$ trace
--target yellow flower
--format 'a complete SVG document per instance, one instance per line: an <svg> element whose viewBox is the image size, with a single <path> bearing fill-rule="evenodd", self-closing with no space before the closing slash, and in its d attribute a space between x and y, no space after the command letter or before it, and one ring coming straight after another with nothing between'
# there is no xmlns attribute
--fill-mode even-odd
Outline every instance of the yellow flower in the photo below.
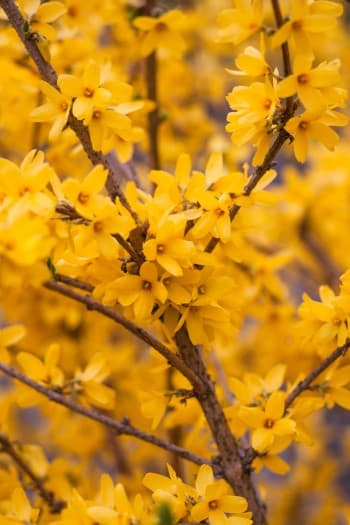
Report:
<svg viewBox="0 0 350 525"><path fill-rule="evenodd" d="M67 9L64 4L58 1L50 1L41 3L40 0L20 0L20 4L28 17L31 31L38 33L49 40L54 40L56 35L56 31L50 24L66 13Z"/></svg>
<svg viewBox="0 0 350 525"><path fill-rule="evenodd" d="M323 94L323 89L331 87L340 82L340 76L338 71L340 64L339 60L334 60L330 62L324 62L312 69L313 58L307 55L298 54L294 61L293 74L288 76L279 83L277 87L277 92L280 97L288 97L296 93L305 107L315 108L324 106L327 102L326 98Z"/></svg>
<svg viewBox="0 0 350 525"><path fill-rule="evenodd" d="M290 444L293 439L289 436L284 436L282 437L275 437L275 440L273 444L269 449L269 451L256 457L252 464L253 468L259 473L262 469L262 468L266 468L272 472L279 475L285 475L290 471L290 467L288 463L283 459L276 454L283 452Z"/></svg>
<svg viewBox="0 0 350 525"><path fill-rule="evenodd" d="M67 199L73 206L78 213L84 217L91 218L95 215L95 207L97 203L107 203L107 198L98 193L104 188L108 174L107 170L104 169L102 165L95 166L81 182L76 179L70 178L66 179L62 184L59 191L62 192L61 198Z"/></svg>
<svg viewBox="0 0 350 525"><path fill-rule="evenodd" d="M195 247L193 242L183 239L185 225L183 221L179 222L173 221L169 219L159 224L154 238L147 240L143 246L143 251L147 260L151 261L155 261L163 268L172 275L180 277L183 273L183 268L190 268L192 265L192 260L195 253Z"/></svg>
<svg viewBox="0 0 350 525"><path fill-rule="evenodd" d="M71 75L64 74L59 76L58 80L58 84L63 94L64 95L75 99L73 103L73 113L76 118L83 120L85 124L88 124L92 118L95 107L105 107L112 101L112 93L106 88L102 86L103 82L102 71L100 66L95 62L91 61L86 64L81 78Z"/></svg>
<svg viewBox="0 0 350 525"><path fill-rule="evenodd" d="M73 234L74 247L79 255L91 258L101 255L107 259L114 259L118 257L120 252L120 247L117 241L114 237L114 234L119 233L126 239L130 231L133 227L134 223L130 216L119 214L116 206L106 198L104 200L91 202L88 213L84 214L91 217L86 224L77 226Z"/></svg>
<svg viewBox="0 0 350 525"><path fill-rule="evenodd" d="M335 146L339 141L339 137L335 131L328 126L343 126L347 124L348 118L334 111L317 108L307 110L300 115L290 119L285 126L286 131L293 136L293 148L296 159L300 162L305 162L307 157L309 140L312 139L320 142L330 150L334 150Z"/></svg>
<svg viewBox="0 0 350 525"><path fill-rule="evenodd" d="M164 303L167 298L167 290L163 283L158 280L158 273L156 265L150 262L146 262L141 265L139 275L127 275L120 278L111 283L105 295L104 300L107 304L116 300L124 306L133 305L133 309L136 319L141 320L145 320L150 317L154 306L157 302Z"/></svg>
<svg viewBox="0 0 350 525"><path fill-rule="evenodd" d="M57 366L60 355L59 344L51 344L45 355L44 361L43 361L34 355L27 352L20 352L17 357L17 361L28 376L39 382L43 383L49 387L56 386L61 387L64 382L64 375L61 369Z"/></svg>
<svg viewBox="0 0 350 525"><path fill-rule="evenodd" d="M261 402L265 396L271 394L274 390L278 390L281 386L283 382L286 370L286 366L282 364L278 364L269 371L264 378L263 378L256 374L252 373L245 373L242 381L237 378L230 378L228 383L232 391L239 402L245 405L255 403L260 400Z"/></svg>
<svg viewBox="0 0 350 525"><path fill-rule="evenodd" d="M84 396L93 404L106 409L109 409L113 408L115 400L115 393L113 389L101 383L110 375L110 369L104 355L100 352L93 355L85 369L82 371L77 371L74 376L73 385L75 391Z"/></svg>
<svg viewBox="0 0 350 525"><path fill-rule="evenodd" d="M15 488L12 495L10 505L10 507L7 513L1 515L0 518L1 525L24 525L22 524L31 525L37 523L38 517L39 517L40 509L36 509L32 508L24 491L22 488Z"/></svg>
<svg viewBox="0 0 350 525"><path fill-rule="evenodd" d="M325 351L333 345L340 346L344 344L349 335L349 323L350 321L349 312L342 298L335 296L334 292L327 286L320 286L319 293L321 301L314 301L305 293L303 297L303 302L299 308L298 312L302 320L300 328L300 335L302 335L304 344L312 342Z"/></svg>
<svg viewBox="0 0 350 525"><path fill-rule="evenodd" d="M265 58L265 53L266 49L264 36L263 33L260 33L260 50L252 46L246 47L243 52L236 58L235 62L239 70L226 69L226 71L232 75L236 76L240 76L244 75L254 77L260 76L264 76L270 73L271 69L268 63Z"/></svg>
<svg viewBox="0 0 350 525"><path fill-rule="evenodd" d="M143 479L143 483L147 488L153 492L152 497L158 503L169 503L174 514L179 519L188 514L188 508L192 503L196 496L196 492L194 488L184 483L176 474L173 468L169 464L167 466L169 477L154 473L147 473Z"/></svg>
<svg viewBox="0 0 350 525"><path fill-rule="evenodd" d="M254 82L248 86L236 86L227 97L230 106L234 111L229 113L227 119L226 131L230 132L232 142L237 145L242 145L248 142L258 145L259 151L259 160L267 152L270 135L269 132L273 130L273 117L280 104L275 82L271 82L266 76L265 82Z"/></svg>
<svg viewBox="0 0 350 525"><path fill-rule="evenodd" d="M333 408L334 403L350 411L350 392L349 388L350 380L350 364L339 368L331 368L327 370L324 377L319 386L320 392L324 394L325 403L328 408Z"/></svg>
<svg viewBox="0 0 350 525"><path fill-rule="evenodd" d="M343 8L341 4L327 0L322 0L307 2L304 0L293 0L288 21L284 23L280 29L272 36L271 43L272 47L277 47L290 38L292 38L298 53L304 54L312 54L310 39L311 34L323 33L325 34L335 26L336 22L336 18L342 14Z"/></svg>
<svg viewBox="0 0 350 525"><path fill-rule="evenodd" d="M15 325L0 329L0 360L6 363L10 362L10 357L7 348L14 345L24 337L26 333L26 331L24 327L20 325Z"/></svg>
<svg viewBox="0 0 350 525"><path fill-rule="evenodd" d="M4 158L0 158L0 187L4 194L10 197L13 203L8 215L8 220L11 221L29 211L36 215L47 216L53 212L53 202L46 190L47 185L54 175L54 171L44 160L44 154L42 151L32 150L24 158L19 167L12 162Z"/></svg>
<svg viewBox="0 0 350 525"><path fill-rule="evenodd" d="M247 501L242 497L230 495L230 490L224 480L214 480L212 468L208 465L202 465L198 472L195 485L198 496L199 502L195 504L191 511L191 516L194 521L199 522L208 519L210 525L220 525L229 524L228 518L225 514L230 514L242 518L239 523L243 525L247 525L251 524L250 513L244 514L248 506Z"/></svg>
<svg viewBox="0 0 350 525"><path fill-rule="evenodd" d="M219 14L217 18L217 23L220 29L219 34L219 42L231 42L236 45L241 43L255 33L259 31L263 24L263 9L261 0L235 0L236 7L232 9L226 9Z"/></svg>
<svg viewBox="0 0 350 525"><path fill-rule="evenodd" d="M71 106L71 97L65 96L54 88L49 84L43 81L39 81L39 87L48 99L47 103L36 108L29 115L33 122L49 122L54 121L49 133L49 139L54 140L60 135L67 122Z"/></svg>
<svg viewBox="0 0 350 525"><path fill-rule="evenodd" d="M185 42L179 32L183 28L185 17L181 11L177 10L171 10L158 17L139 16L133 22L134 26L143 31L144 35L141 42L141 53L143 57L147 56L158 49L165 49L171 53L174 57L180 57L183 53L185 49Z"/></svg>
<svg viewBox="0 0 350 525"><path fill-rule="evenodd" d="M269 450L275 441L276 437L291 436L295 433L295 422L288 416L284 418L285 406L285 393L280 391L274 391L267 401L264 409L257 407L252 407L242 406L239 410L239 418L248 425L248 427L253 429L252 434L252 447L257 451L263 453Z"/></svg>
<svg viewBox="0 0 350 525"><path fill-rule="evenodd" d="M167 396L165 392L157 392L150 391L146 392L140 392L141 410L145 418L152 419L152 430L156 429L161 421L164 415L170 400L169 396Z"/></svg>

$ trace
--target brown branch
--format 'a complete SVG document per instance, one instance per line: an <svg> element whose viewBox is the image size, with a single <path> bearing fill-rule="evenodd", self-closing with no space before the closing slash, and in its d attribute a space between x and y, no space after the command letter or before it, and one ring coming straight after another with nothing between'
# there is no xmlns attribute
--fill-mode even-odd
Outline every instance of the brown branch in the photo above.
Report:
<svg viewBox="0 0 350 525"><path fill-rule="evenodd" d="M150 168L156 170L160 169L159 148L159 119L158 96L157 84L158 72L157 54L154 52L147 56L144 61L145 69L145 78L147 90L147 98L155 103L155 109L149 113L148 118L149 158L150 156ZM141 12L146 16L154 16L155 0L146 0Z"/></svg>
<svg viewBox="0 0 350 525"><path fill-rule="evenodd" d="M79 280L59 273L55 273L55 280L57 281L65 284L91 293L94 289L94 287L88 283Z"/></svg>
<svg viewBox="0 0 350 525"><path fill-rule="evenodd" d="M55 390L46 387L13 368L1 362L0 363L0 370L7 375L17 380L38 392L42 394L50 400L67 408L72 411L80 414L90 419L98 422L114 430L119 435L129 435L154 445L168 451L174 452L185 459L199 465L206 464L211 464L209 461L181 447L132 426L127 418L120 421L114 419L92 408L88 408L83 406Z"/></svg>
<svg viewBox="0 0 350 525"><path fill-rule="evenodd" d="M281 47L284 69L284 76L286 77L292 74L292 69L289 48L288 42L287 41L283 43L282 42ZM280 7L279 0L271 0L273 10L276 22L278 30L285 22L282 15ZM287 120L291 116L293 112L294 98L293 96L286 98L286 110Z"/></svg>
<svg viewBox="0 0 350 525"><path fill-rule="evenodd" d="M123 171L121 163L113 165L119 168L114 170L109 159L100 152L95 151L92 146L90 135L87 127L71 113L69 116L68 123L79 139L88 157L93 165L102 164L108 172L108 176L106 184L106 188L112 199L119 197L121 203L126 208L137 224L139 224L139 220L136 212L132 209L120 187L119 181L123 176ZM42 55L37 45L35 33L24 32L25 20L21 13L13 0L0 0L0 5L6 14L9 21L17 33L24 45L28 53L35 63L43 80L47 82L59 91L57 83L57 74L53 67Z"/></svg>
<svg viewBox="0 0 350 525"><path fill-rule="evenodd" d="M54 493L44 487L43 480L38 477L24 459L20 456L11 442L4 434L0 434L0 452L6 453L15 462L22 472L26 474L31 481L35 489L43 500L46 502L49 507L52 514L59 514L66 506L66 502L63 500L56 499Z"/></svg>
<svg viewBox="0 0 350 525"><path fill-rule="evenodd" d="M48 289L57 292L78 302L86 305L87 309L98 312L111 319L116 323L122 326L127 330L152 347L157 351L175 368L193 384L200 390L202 385L198 380L195 373L188 367L184 363L180 356L173 352L163 343L148 332L120 314L113 309L102 304L90 295L82 295L71 289L55 281L48 281L43 284Z"/></svg>
<svg viewBox="0 0 350 525"><path fill-rule="evenodd" d="M150 112L148 116L148 124L150 164L151 169L160 170L159 145L159 113L158 104L157 81L157 59L156 52L154 52L145 59L147 92L147 98L151 100L155 103L155 109Z"/></svg>
<svg viewBox="0 0 350 525"><path fill-rule="evenodd" d="M244 459L237 443L230 429L222 408L220 403L216 395L214 385L208 373L199 348L193 345L190 341L186 327L184 325L176 334L175 338L179 349L180 355L188 367L194 372L201 383L201 391L197 389L196 385L192 384L194 393L200 404L207 421L216 444L219 454L217 462L223 476L233 489L237 495L245 497L248 500L249 510L253 513L254 525L266 525L265 505L260 501L251 477L251 472L244 463Z"/></svg>
<svg viewBox="0 0 350 525"><path fill-rule="evenodd" d="M306 376L304 380L300 381L297 385L289 394L286 399L285 404L286 410L302 392L308 389L315 379L323 372L334 362L339 358L345 356L350 346L350 340L347 340L345 344L335 350L317 366Z"/></svg>
<svg viewBox="0 0 350 525"><path fill-rule="evenodd" d="M249 196L258 183L264 175L272 166L274 160L284 144L290 137L289 133L284 129L282 128L278 133L275 139L267 153L262 164L256 168L254 175L251 176L243 191L243 196ZM211 253L219 243L220 239L213 237L208 243L205 249L206 252ZM232 222L242 207L234 203L230 210L230 218Z"/></svg>
<svg viewBox="0 0 350 525"><path fill-rule="evenodd" d="M339 288L339 278L341 274L341 270L333 261L318 239L313 233L310 228L309 222L306 216L299 227L300 237L304 243L305 246L312 255L316 262L321 268L323 272L325 281L333 290L337 291Z"/></svg>

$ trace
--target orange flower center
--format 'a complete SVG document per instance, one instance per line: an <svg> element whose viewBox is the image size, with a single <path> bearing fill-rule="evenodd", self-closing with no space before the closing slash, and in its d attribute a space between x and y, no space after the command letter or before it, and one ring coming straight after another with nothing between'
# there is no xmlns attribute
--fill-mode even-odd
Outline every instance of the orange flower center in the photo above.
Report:
<svg viewBox="0 0 350 525"><path fill-rule="evenodd" d="M83 95L86 97L91 98L93 96L94 92L94 90L88 87L85 87L83 91Z"/></svg>
<svg viewBox="0 0 350 525"><path fill-rule="evenodd" d="M26 193L30 191L30 188L27 186L23 187L19 192L19 196L23 196Z"/></svg>
<svg viewBox="0 0 350 525"><path fill-rule="evenodd" d="M215 214L220 217L221 216L225 214L224 210L220 209L222 208L218 208L216 209L215 210Z"/></svg>
<svg viewBox="0 0 350 525"><path fill-rule="evenodd" d="M304 130L306 130L308 128L309 124L307 121L301 121L299 124L299 129Z"/></svg>
<svg viewBox="0 0 350 525"><path fill-rule="evenodd" d="M80 192L78 196L78 200L81 204L85 204L89 201L90 197L90 194L82 191L83 192Z"/></svg>
<svg viewBox="0 0 350 525"><path fill-rule="evenodd" d="M99 120L101 118L102 114L100 110L95 110L92 115L92 118L95 120Z"/></svg>
<svg viewBox="0 0 350 525"><path fill-rule="evenodd" d="M148 291L152 289L152 283L148 281L143 281L142 284L143 291L144 290Z"/></svg>
<svg viewBox="0 0 350 525"><path fill-rule="evenodd" d="M205 284L204 286L203 284L199 286L198 291L199 294L204 295L206 293L206 289Z"/></svg>
<svg viewBox="0 0 350 525"><path fill-rule="evenodd" d="M154 26L154 30L158 32L162 32L167 30L168 28L168 26L163 22L159 22Z"/></svg>
<svg viewBox="0 0 350 525"><path fill-rule="evenodd" d="M157 247L157 253L159 254L163 254L165 251L165 246L162 244L158 244Z"/></svg>
<svg viewBox="0 0 350 525"><path fill-rule="evenodd" d="M273 427L275 423L273 419L269 418L267 418L264 423L264 427L268 429L274 428Z"/></svg>
<svg viewBox="0 0 350 525"><path fill-rule="evenodd" d="M102 231L103 230L103 226L102 222L98 221L96 221L93 226L93 228L94 232L98 233Z"/></svg>
<svg viewBox="0 0 350 525"><path fill-rule="evenodd" d="M309 75L305 73L304 73L297 75L297 82L302 85L306 85L309 81Z"/></svg>
<svg viewBox="0 0 350 525"><path fill-rule="evenodd" d="M272 104L272 100L269 98L265 99L265 100L263 105L264 109L269 110L271 108Z"/></svg>
<svg viewBox="0 0 350 525"><path fill-rule="evenodd" d="M66 102L62 102L60 105L60 109L64 112L68 109L68 104Z"/></svg>
<svg viewBox="0 0 350 525"><path fill-rule="evenodd" d="M301 30L303 26L303 24L302 20L296 20L291 23L292 30L297 31Z"/></svg>
<svg viewBox="0 0 350 525"><path fill-rule="evenodd" d="M216 500L213 500L209 501L208 505L209 509L214 510L218 509L219 505L218 506L218 501Z"/></svg>

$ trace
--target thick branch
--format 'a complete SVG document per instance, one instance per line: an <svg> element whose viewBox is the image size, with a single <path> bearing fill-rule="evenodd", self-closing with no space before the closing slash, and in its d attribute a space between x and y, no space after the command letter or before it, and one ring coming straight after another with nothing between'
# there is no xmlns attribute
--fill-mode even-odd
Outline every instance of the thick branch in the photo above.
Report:
<svg viewBox="0 0 350 525"><path fill-rule="evenodd" d="M308 389L315 379L323 372L334 362L339 358L345 356L350 346L350 340L347 340L343 346L339 347L335 350L317 366L306 376L304 380L300 381L296 387L290 392L286 399L285 405L286 410L302 392Z"/></svg>
<svg viewBox="0 0 350 525"><path fill-rule="evenodd" d="M137 224L139 223L137 215L131 207L120 187L119 181L125 174L125 170L120 162L116 163L112 166L110 160L100 152L95 151L92 146L91 139L87 127L70 113L68 124L76 134L82 145L86 153L93 165L102 164L108 172L108 177L106 185L107 190L113 200L118 197L123 205L129 212ZM0 0L0 5L5 12L9 21L22 41L28 53L35 63L43 80L52 85L55 89L59 90L57 83L57 73L51 65L42 55L36 43L35 33L24 33L25 21L21 13L13 0Z"/></svg>
<svg viewBox="0 0 350 525"><path fill-rule="evenodd" d="M127 419L119 421L99 412L94 409L85 407L79 404L62 394L52 389L50 389L40 384L13 368L5 364L0 362L0 370L9 376L17 380L40 393L55 403L62 405L73 411L113 429L119 435L129 435L171 452L175 453L188 460L199 465L204 464L211 464L207 460L183 448L132 426Z"/></svg>
<svg viewBox="0 0 350 525"><path fill-rule="evenodd" d="M15 462L22 472L26 474L31 481L35 490L36 490L42 499L46 502L52 514L59 513L67 506L65 501L56 499L54 493L46 489L41 479L35 474L31 468L17 452L14 445L2 434L0 434L0 452L6 453Z"/></svg>
<svg viewBox="0 0 350 525"><path fill-rule="evenodd" d="M213 438L216 443L219 454L220 466L222 470L222 475L234 490L236 494L246 498L249 505L249 510L253 513L254 521L254 525L266 525L265 507L259 499L251 477L250 471L244 467L237 442L232 434L220 403L216 395L214 385L207 372L206 367L201 355L199 348L193 345L190 340L185 325L175 335L180 354L187 366L193 370L202 383L202 391L198 391L194 384L193 389L202 409L212 433Z"/></svg>
<svg viewBox="0 0 350 525"><path fill-rule="evenodd" d="M200 390L202 385L198 380L195 373L188 367L178 355L173 352L164 344L148 332L120 314L113 309L102 304L90 295L82 295L68 287L56 281L47 281L44 285L46 288L52 290L83 304L90 310L96 311L111 319L116 323L122 326L143 341L148 344L161 354L168 362L171 365L175 368Z"/></svg>

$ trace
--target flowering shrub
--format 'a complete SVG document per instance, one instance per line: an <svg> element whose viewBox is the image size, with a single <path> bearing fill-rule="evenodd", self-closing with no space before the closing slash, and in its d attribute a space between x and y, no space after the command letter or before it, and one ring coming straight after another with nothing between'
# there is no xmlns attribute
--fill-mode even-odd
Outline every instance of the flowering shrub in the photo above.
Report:
<svg viewBox="0 0 350 525"><path fill-rule="evenodd" d="M222 525L350 524L349 475L350 345L350 253L349 234L350 159L346 107L349 62L346 6L336 0L205 0L198 2L143 0L0 0L0 286L1 308L0 349L0 524L53 525L169 525L195 523Z"/></svg>

